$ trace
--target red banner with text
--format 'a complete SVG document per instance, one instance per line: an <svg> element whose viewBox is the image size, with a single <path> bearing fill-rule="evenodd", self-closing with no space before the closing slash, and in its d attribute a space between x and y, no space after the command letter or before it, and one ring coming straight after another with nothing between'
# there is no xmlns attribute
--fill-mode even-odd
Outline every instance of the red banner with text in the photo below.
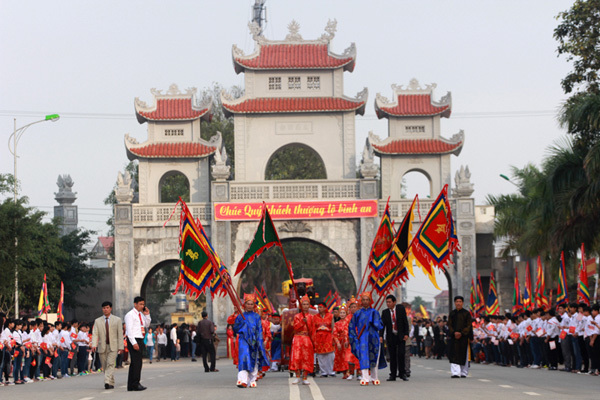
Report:
<svg viewBox="0 0 600 400"><path fill-rule="evenodd" d="M273 220L316 219L338 219L351 218L374 217L378 215L378 204L377 200L348 200L346 201L319 201L289 202L267 203L268 210ZM259 220L261 215L262 203L215 203L215 221L238 220Z"/></svg>

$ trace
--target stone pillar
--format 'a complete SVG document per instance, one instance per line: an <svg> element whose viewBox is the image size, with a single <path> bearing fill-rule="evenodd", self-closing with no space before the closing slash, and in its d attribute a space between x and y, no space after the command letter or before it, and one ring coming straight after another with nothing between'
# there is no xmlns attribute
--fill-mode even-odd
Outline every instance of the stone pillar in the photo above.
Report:
<svg viewBox="0 0 600 400"><path fill-rule="evenodd" d="M467 299L470 292L471 278L475 277L476 273L476 241L475 208L474 199L470 197L474 191L473 186L470 182L470 173L468 167L461 166L460 170L456 172L455 180L456 186L453 191L454 198L451 204L455 204L453 215L455 221L457 234L462 250L456 257L457 264L452 275L453 291L454 295L461 295Z"/></svg>
<svg viewBox="0 0 600 400"><path fill-rule="evenodd" d="M228 271L232 277L235 271L232 246L231 242L232 238L231 227L231 222L225 221L215 221L213 212L211 231L210 235L212 243L217 253L228 267ZM231 300L228 296L216 298L209 302L210 294L207 297L207 305L209 317L217 326L218 332L225 332L227 323L226 320L228 316L232 314L234 310ZM215 176L215 169L213 165L213 177L219 180L212 183L211 198L214 212L214 204L218 202L229 202L229 184L226 180L226 175L229 176L229 166L221 171L224 174ZM221 154L225 154L224 146ZM221 166L225 165L223 160Z"/></svg>
<svg viewBox="0 0 600 400"><path fill-rule="evenodd" d="M114 207L114 213L115 239L114 243L115 249L115 257L114 292L113 306L114 314L121 317L132 307L134 295L134 265L132 200L134 196L134 183L128 171L123 174L119 172L118 179L118 184L115 191L117 202Z"/></svg>
<svg viewBox="0 0 600 400"><path fill-rule="evenodd" d="M59 189L58 193L55 193L55 199L60 205L54 207L54 217L60 219L60 231L61 237L78 229L78 206L74 205L73 204L76 199L76 192L72 192L72 187L74 183L70 176L71 175L58 175L57 185Z"/></svg>

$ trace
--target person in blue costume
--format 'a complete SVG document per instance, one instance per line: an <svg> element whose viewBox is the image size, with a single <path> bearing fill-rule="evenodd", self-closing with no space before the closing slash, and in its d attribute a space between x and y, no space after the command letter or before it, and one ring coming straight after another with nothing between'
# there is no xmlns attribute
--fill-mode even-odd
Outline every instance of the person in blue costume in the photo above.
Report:
<svg viewBox="0 0 600 400"><path fill-rule="evenodd" d="M372 299L370 292L362 292L360 298L362 308L355 312L350 321L348 331L352 352L359 361L362 376L360 382L361 386L366 386L370 382L374 385L379 385L378 370L387 367L384 357L380 357L380 351L381 345L379 331L384 328L379 313L375 309L371 307Z"/></svg>
<svg viewBox="0 0 600 400"><path fill-rule="evenodd" d="M238 315L233 326L234 333L238 335L239 339L238 373L237 386L241 388L249 387L254 388L257 386L256 382L258 371L264 367L269 365L263 343L262 327L261 318L254 310L256 303L256 296L247 293L244 297L244 311L243 315Z"/></svg>
<svg viewBox="0 0 600 400"><path fill-rule="evenodd" d="M278 313L274 313L271 318L271 322L270 329L272 334L271 353L271 371L278 371L281 360L282 355L281 351L282 339L282 335L281 318Z"/></svg>

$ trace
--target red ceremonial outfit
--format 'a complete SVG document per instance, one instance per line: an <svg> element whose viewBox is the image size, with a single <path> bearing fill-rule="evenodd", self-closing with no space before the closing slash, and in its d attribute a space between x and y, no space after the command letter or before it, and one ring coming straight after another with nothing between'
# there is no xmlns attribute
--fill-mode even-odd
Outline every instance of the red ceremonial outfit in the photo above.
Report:
<svg viewBox="0 0 600 400"><path fill-rule="evenodd" d="M228 355L231 346L231 356L234 365L238 365L239 354L238 347L238 339L234 332L232 328L228 328L227 331L227 343ZM227 320L227 324L233 326L238 315L237 312L229 316ZM230 339L232 343L230 347ZM230 331L231 333L231 340L230 337Z"/></svg>
<svg viewBox="0 0 600 400"><path fill-rule="evenodd" d="M270 330L270 326L271 324L268 318L263 318L261 321L263 332L263 338L265 350L269 355L271 351L272 335L272 334Z"/></svg>
<svg viewBox="0 0 600 400"><path fill-rule="evenodd" d="M313 323L315 328L314 343L314 352L318 354L326 354L334 351L333 340L333 315L327 311L323 317L319 314L313 315Z"/></svg>
<svg viewBox="0 0 600 400"><path fill-rule="evenodd" d="M292 344L290 364L289 367L290 371L299 371L303 370L308 373L312 373L314 369L314 352L313 343L311 338L314 332L314 327L313 318L315 317L308 313L305 314L301 312L294 316L293 324L294 330L294 336ZM303 321L305 317L307 321Z"/></svg>
<svg viewBox="0 0 600 400"><path fill-rule="evenodd" d="M348 323L346 318L335 323L333 334L334 340L336 345L335 350L334 371L339 372L346 372L349 368L348 360L346 358L346 351L349 346L348 331Z"/></svg>

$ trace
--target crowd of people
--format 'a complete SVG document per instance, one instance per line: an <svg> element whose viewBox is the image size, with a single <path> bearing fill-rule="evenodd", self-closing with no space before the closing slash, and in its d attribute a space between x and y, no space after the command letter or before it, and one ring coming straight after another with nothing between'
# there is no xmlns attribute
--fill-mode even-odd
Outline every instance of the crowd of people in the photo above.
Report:
<svg viewBox="0 0 600 400"><path fill-rule="evenodd" d="M581 374L600 375L600 324L599 305L588 306L584 303L572 303L568 305L561 305L555 310L544 311L541 307L515 316L508 314L501 316L486 316L475 321L473 347L476 362L496 365L505 367L514 366L518 368L524 368L556 370L562 365L561 371Z"/></svg>
<svg viewBox="0 0 600 400"><path fill-rule="evenodd" d="M38 318L33 321L7 319L5 315L0 314L0 325L2 330L0 336L0 346L2 357L0 365L4 385L11 385L28 383L48 379L66 378L77 375L81 376L89 374L99 369L100 362L91 348L91 325L77 321L49 323ZM9 381L12 374L13 380Z"/></svg>
<svg viewBox="0 0 600 400"><path fill-rule="evenodd" d="M389 365L390 374L386 381L407 380L411 374L410 357L449 358L452 366L452 377L467 377L469 354L474 362L509 367L556 370L581 374L600 375L600 306L572 303L547 312L540 308L514 316L509 314L471 319L471 314L462 308L462 298L456 297L457 308L447 317L437 317L434 321L415 316L407 303L397 304L393 294L386 298L387 307L380 314L371 307L370 293L362 293L358 300L353 298L330 314L324 302L314 307L306 296L301 299L299 309L293 320L294 337L291 346L282 346L282 327L280 314L274 313L270 315L258 306L256 298L251 295L246 296L242 315L237 313L228 318L227 335L227 354L238 367L237 387L256 387L267 371L280 371L285 363L296 376L295 384L309 384L307 376L334 377L340 375L343 380L358 380L362 385L379 384L378 370ZM202 356L205 372L219 372L215 367L218 338L215 326L204 311L198 326L184 324L158 325L151 329L149 313L145 322L142 318L145 307L134 309L126 316L132 326L140 325L129 341L125 322L111 314L112 304L104 302L103 315L91 324L77 321L49 323L38 318L33 321L9 319L0 313L1 330L0 338L2 385L11 385L79 376L105 371L105 389L114 388L113 368L123 368L124 364L137 362L141 372L141 356L147 356L150 362L170 359L173 363L181 358ZM133 390L140 387L138 377ZM132 312L140 318L131 319Z"/></svg>

